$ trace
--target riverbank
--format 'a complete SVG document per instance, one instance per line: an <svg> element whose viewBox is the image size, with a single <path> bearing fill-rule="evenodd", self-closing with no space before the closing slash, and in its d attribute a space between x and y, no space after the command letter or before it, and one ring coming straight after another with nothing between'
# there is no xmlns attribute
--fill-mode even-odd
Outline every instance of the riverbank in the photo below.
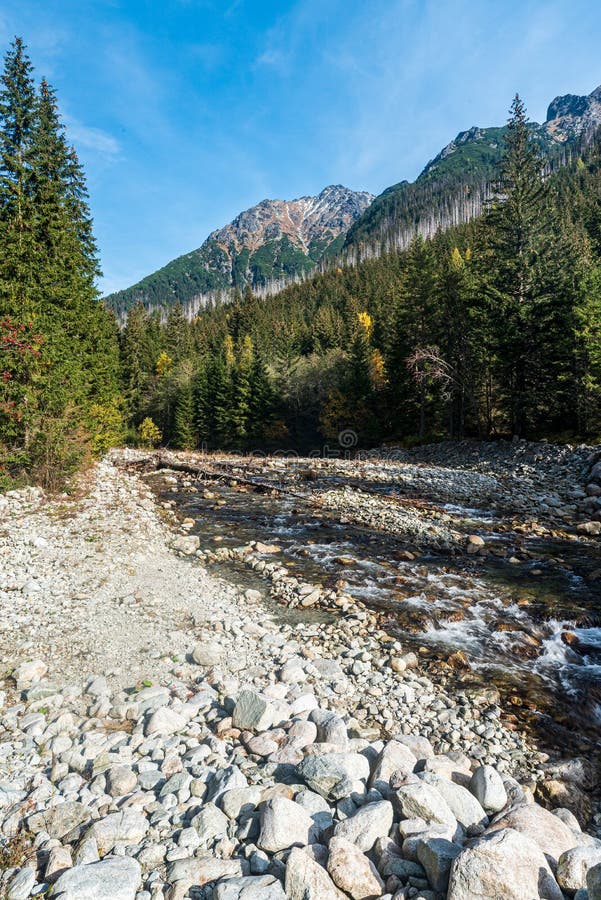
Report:
<svg viewBox="0 0 601 900"><path fill-rule="evenodd" d="M506 794L503 811L527 805L538 824L525 825L514 813L508 830L544 832L538 853L587 845L592 860L598 847L568 813L552 816L531 800L535 795L548 806L572 806L584 825L590 824L591 760L550 760L513 721L504 721L497 691L483 688L447 691L420 668L419 658L384 628L376 612L357 602L322 604L308 582L287 586L300 600L282 612L270 578L247 590L207 573L199 540L186 520L157 505L145 479L120 467L141 457L127 452L100 463L79 486L79 496L47 501L35 491L19 492L2 505L0 637L5 671L0 752L0 809L2 833L13 849L35 842L25 867L4 874L10 900L37 895L58 877L56 896L83 898L82 878L91 880L94 898L203 897L204 883L224 882L213 894L226 900L254 889L262 897L288 897L371 896L445 896L453 857L502 809L488 808L470 774L484 764L493 766ZM239 553L264 576L278 572L271 547L258 545ZM370 893L341 879L334 850L367 878ZM460 866L449 896L461 899ZM332 844L332 832L353 846ZM311 847L287 856L292 844ZM241 875L265 881L237 883ZM531 866L541 862L531 847Z"/></svg>

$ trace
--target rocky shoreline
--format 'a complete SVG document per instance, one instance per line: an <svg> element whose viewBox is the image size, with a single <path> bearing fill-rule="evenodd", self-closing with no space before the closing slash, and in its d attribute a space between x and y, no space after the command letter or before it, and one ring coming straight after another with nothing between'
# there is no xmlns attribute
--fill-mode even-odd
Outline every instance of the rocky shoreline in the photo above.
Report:
<svg viewBox="0 0 601 900"><path fill-rule="evenodd" d="M325 595L274 563L268 545L238 547L238 559L265 578L266 591L243 591L206 573L198 539L156 503L144 480L113 465L136 456L120 454L97 465L81 488L81 497L46 500L34 489L2 497L0 630L5 672L0 719L0 824L4 895L10 900L39 896L104 900L303 898L489 898L583 897L588 873L589 900L601 898L601 847L586 799L594 777L592 759L552 760L502 716L497 691L485 688L448 692L420 670L418 658L383 630L375 613L337 592ZM300 611L293 620L278 616L277 599ZM316 608L332 610L336 617L303 618Z"/></svg>

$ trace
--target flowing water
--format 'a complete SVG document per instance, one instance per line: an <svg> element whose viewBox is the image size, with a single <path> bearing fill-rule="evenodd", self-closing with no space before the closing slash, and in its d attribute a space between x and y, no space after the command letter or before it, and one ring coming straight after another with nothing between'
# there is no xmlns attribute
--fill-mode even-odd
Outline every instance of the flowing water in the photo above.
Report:
<svg viewBox="0 0 601 900"><path fill-rule="evenodd" d="M211 496L205 498L206 481L175 490L154 478L162 498L174 500L181 515L197 519L193 532L201 537L201 548L236 547L254 540L282 548L275 558L301 579L344 590L348 594L385 613L386 626L403 640L405 647L420 650L424 659L444 659L456 651L464 651L471 668L469 680L498 686L505 698L525 712L557 742L565 742L575 734L594 744L601 740L601 586L599 580L600 557L596 545L576 540L550 540L515 535L493 510L439 503L439 508L450 515L466 534L481 534L489 545L520 545L533 557L517 565L508 563L507 557L427 554L412 560L402 559L403 544L381 531L345 524L314 509L309 502L312 492L341 486L341 478L322 473L316 483L299 487L298 480L292 485L296 496L260 492L227 482L209 483ZM239 564L221 564L221 573L247 587L257 576ZM567 630L581 642L578 652L561 639ZM383 494L393 494L393 484L375 486Z"/></svg>

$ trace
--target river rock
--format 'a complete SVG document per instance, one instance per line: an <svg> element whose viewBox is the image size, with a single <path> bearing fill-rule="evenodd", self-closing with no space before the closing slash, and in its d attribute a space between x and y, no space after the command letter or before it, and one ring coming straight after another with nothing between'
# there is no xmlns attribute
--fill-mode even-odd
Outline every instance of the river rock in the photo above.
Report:
<svg viewBox="0 0 601 900"><path fill-rule="evenodd" d="M48 667L44 661L40 659L21 663L12 673L18 690L20 691L25 690L41 680L48 671Z"/></svg>
<svg viewBox="0 0 601 900"><path fill-rule="evenodd" d="M107 858L101 861L75 867L62 874L56 882L52 896L58 900L134 900L141 881L141 867L137 861L128 857Z"/></svg>
<svg viewBox="0 0 601 900"><path fill-rule="evenodd" d="M403 785L395 791L393 801L398 807L403 818L422 818L428 824L437 823L447 826L454 832L457 826L457 820L447 803L438 790L424 781Z"/></svg>
<svg viewBox="0 0 601 900"><path fill-rule="evenodd" d="M195 535L187 535L185 536L177 536L172 542L172 548L177 551L186 555L192 555L200 548L200 538Z"/></svg>
<svg viewBox="0 0 601 900"><path fill-rule="evenodd" d="M567 893L573 894L578 890L587 886L587 872L597 865L601 865L601 847L583 846L574 848L562 854L558 861L556 876L559 886Z"/></svg>
<svg viewBox="0 0 601 900"><path fill-rule="evenodd" d="M319 709L315 709L310 713L309 720L316 725L317 733L316 738L318 743L325 743L337 745L342 748L346 748L348 743L348 738L346 726L343 719L338 715L331 711Z"/></svg>
<svg viewBox="0 0 601 900"><path fill-rule="evenodd" d="M90 821L91 817L91 810L85 805L77 801L68 801L50 807L42 812L31 815L27 821L27 827L34 834L43 831L47 832L51 838L61 839L70 832Z"/></svg>
<svg viewBox="0 0 601 900"><path fill-rule="evenodd" d="M417 842L417 855L419 862L423 867L433 890L439 893L446 892L448 886L451 868L454 861L461 852L461 847L445 838L429 837Z"/></svg>
<svg viewBox="0 0 601 900"><path fill-rule="evenodd" d="M406 745L395 740L389 740L381 751L373 767L369 784L370 788L376 788L383 796L387 796L391 793L390 784L390 778L396 771L407 772L413 772L417 759L413 752Z"/></svg>
<svg viewBox="0 0 601 900"><path fill-rule="evenodd" d="M563 895L540 848L526 836L512 829L507 828L487 835L473 843L471 847L463 849L452 865L447 900L535 900L540 897L546 900L563 900Z"/></svg>
<svg viewBox="0 0 601 900"><path fill-rule="evenodd" d="M163 736L167 736L175 734L183 730L186 725L186 719L179 713L169 707L161 706L151 715L147 723L145 732L147 736L155 734Z"/></svg>
<svg viewBox="0 0 601 900"><path fill-rule="evenodd" d="M118 797L129 793L135 789L137 782L137 778L136 773L128 766L120 765L116 765L110 767L106 774L108 793L113 797Z"/></svg>
<svg viewBox="0 0 601 900"><path fill-rule="evenodd" d="M35 869L28 867L24 867L19 870L11 879L8 884L6 894L7 900L27 900L34 885L36 880L36 876Z"/></svg>
<svg viewBox="0 0 601 900"><path fill-rule="evenodd" d="M331 796L335 799L339 799L348 793L343 791L339 794L337 787L350 781L353 782L366 781L369 776L369 763L365 757L357 753L325 753L327 754L307 756L298 766L297 770L299 774L311 788L325 797Z"/></svg>
<svg viewBox="0 0 601 900"><path fill-rule="evenodd" d="M512 829L526 836L538 846L552 863L556 863L563 853L575 847L579 843L573 832L556 816L536 804L516 806L487 829L489 833L507 828Z"/></svg>
<svg viewBox="0 0 601 900"><path fill-rule="evenodd" d="M189 824L199 833L201 842L200 846L207 848L211 846L215 839L221 838L227 834L229 822L227 815L223 812L212 802L204 804L200 812L193 817Z"/></svg>
<svg viewBox="0 0 601 900"><path fill-rule="evenodd" d="M338 889L322 866L312 859L308 853L301 849L293 848L287 860L285 880L285 891L287 900L347 900L346 895Z"/></svg>
<svg viewBox="0 0 601 900"><path fill-rule="evenodd" d="M469 784L469 790L479 802L485 811L490 814L499 813L508 803L507 793L501 776L496 769L488 765L483 765L475 769Z"/></svg>
<svg viewBox="0 0 601 900"><path fill-rule="evenodd" d="M384 890L384 884L375 866L361 851L358 846L342 837L336 836L330 840L327 867L328 872L336 886L347 893L355 900L367 900L367 898L380 897Z"/></svg>
<svg viewBox="0 0 601 900"><path fill-rule="evenodd" d="M242 730L267 731L273 723L275 712L273 706L265 697L250 689L240 691L233 711L232 722L233 726Z"/></svg>
<svg viewBox="0 0 601 900"><path fill-rule="evenodd" d="M260 876L245 876L238 878L221 881L214 888L212 894L212 900L286 900L286 895L280 881L271 875L262 875Z"/></svg>
<svg viewBox="0 0 601 900"><path fill-rule="evenodd" d="M476 798L467 789L444 778L434 773L426 772L421 776L425 782L435 788L444 799L458 822L467 830L475 825L485 827L488 823L488 818L484 810Z"/></svg>
<svg viewBox="0 0 601 900"><path fill-rule="evenodd" d="M223 878L239 878L242 874L241 861L236 859L230 860L217 858L211 855L206 854L200 856L177 859L168 866L168 879L172 882L182 882L182 887L185 887L185 894L190 886L195 885L200 887Z"/></svg>
<svg viewBox="0 0 601 900"><path fill-rule="evenodd" d="M387 801L369 803L362 807L354 814L338 823L335 828L335 836L342 838L356 845L362 851L367 852L371 850L377 839L388 835L393 822L393 808L391 803Z"/></svg>
<svg viewBox="0 0 601 900"><path fill-rule="evenodd" d="M274 853L296 845L305 846L311 842L315 828L313 820L310 815L303 807L291 800L283 797L274 797L264 804L261 813L261 831L256 845L269 853Z"/></svg>
<svg viewBox="0 0 601 900"><path fill-rule="evenodd" d="M123 811L110 814L94 823L86 837L93 836L96 840L99 852L102 856L110 852L117 844L134 845L139 843L147 833L149 827L148 822L143 814L134 809L130 808Z"/></svg>
<svg viewBox="0 0 601 900"><path fill-rule="evenodd" d="M216 642L203 642L195 645L191 655L194 662L198 665L206 667L214 666L219 664L223 655L222 647Z"/></svg>
<svg viewBox="0 0 601 900"><path fill-rule="evenodd" d="M586 878L586 885L588 892L588 900L601 900L601 864L594 866L588 870Z"/></svg>

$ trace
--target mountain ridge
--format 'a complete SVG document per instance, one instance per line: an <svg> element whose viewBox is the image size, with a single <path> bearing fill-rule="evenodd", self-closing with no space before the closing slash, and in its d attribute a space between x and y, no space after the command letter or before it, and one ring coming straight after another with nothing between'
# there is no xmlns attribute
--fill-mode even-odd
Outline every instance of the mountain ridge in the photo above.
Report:
<svg viewBox="0 0 601 900"><path fill-rule="evenodd" d="M128 289L109 295L104 301L121 315L139 301L149 308L163 308L177 301L201 307L203 297L211 298L235 288L244 288L248 283L259 292L268 285L304 276L314 269L328 254L333 255L340 250L348 228L372 202L374 196L365 191L354 191L339 184L327 186L316 196L303 196L292 200L266 199L242 212L226 225L211 232L200 248L177 258Z"/></svg>
<svg viewBox="0 0 601 900"><path fill-rule="evenodd" d="M339 184L326 186L317 196L305 196L291 200L264 200L237 215L230 223L213 231L199 248L177 258L128 289L111 294L104 300L122 319L136 302L142 302L149 310L163 311L177 301L183 302L190 317L209 302L228 295L232 288L250 287L260 295L274 293L335 259L350 265L362 259L404 248L417 233L429 237L438 231L478 216L491 193L490 185L503 152L506 125L483 128L476 125L462 131L431 159L414 182L403 180L375 196L365 191L353 191ZM562 163L562 157L601 127L601 85L587 95L560 94L549 103L545 123L530 122L533 137L550 166Z"/></svg>

